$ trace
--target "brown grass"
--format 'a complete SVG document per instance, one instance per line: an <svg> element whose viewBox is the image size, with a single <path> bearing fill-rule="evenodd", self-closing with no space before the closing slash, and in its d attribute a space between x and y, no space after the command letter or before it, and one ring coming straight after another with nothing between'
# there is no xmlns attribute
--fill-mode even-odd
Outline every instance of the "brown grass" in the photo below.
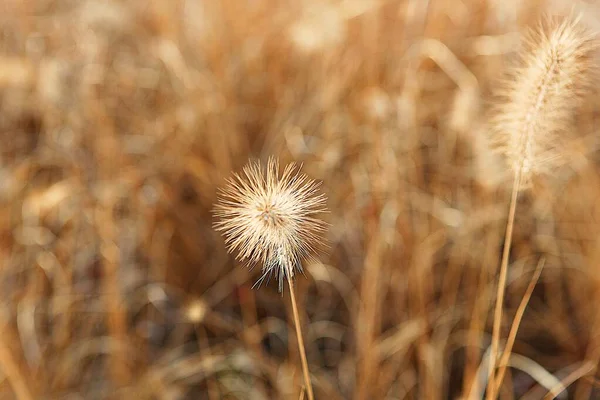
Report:
<svg viewBox="0 0 600 400"><path fill-rule="evenodd" d="M499 100L493 95L496 82L509 71L523 35L547 15L563 17L581 11L581 26L592 33L600 28L600 5L593 1L539 0L474 0L298 1L246 0L102 1L10 0L2 3L0 53L0 252L1 321L0 399L299 399L303 382L289 302L283 301L275 283L251 290L260 272L239 268L213 225L212 208L227 177L253 159L280 158L282 166L295 161L309 177L323 182L322 191L327 195L328 251L304 266L306 277L296 275L295 288L315 399L463 399L485 390L486 352L491 343L494 304L512 181L511 172L493 150L488 120ZM521 320L498 396L503 399L538 399L566 387L563 398L598 399L597 368L600 358L600 250L600 171L597 154L599 97L595 86L583 96L568 124L568 157L562 166L519 193L499 331L504 339L516 315ZM520 306L539 259L546 263L524 311ZM589 65L599 63L595 52Z"/></svg>
<svg viewBox="0 0 600 400"><path fill-rule="evenodd" d="M528 44L519 53L521 64L512 70L502 92L504 98L498 101L496 115L491 120L492 136L499 145L498 150L505 156L513 170L514 176L498 282L490 356L487 399L495 399L497 389L502 383L504 369L500 369L496 380L495 376L506 281L515 220L518 196L521 188L542 172L553 172L551 167L558 167L569 152L570 142L576 139L569 137L575 114L585 98L588 89L596 83L592 72L595 68L593 54L598 47L598 38L582 29L578 18L569 17L560 22L549 22L547 29L541 28L534 32Z"/></svg>

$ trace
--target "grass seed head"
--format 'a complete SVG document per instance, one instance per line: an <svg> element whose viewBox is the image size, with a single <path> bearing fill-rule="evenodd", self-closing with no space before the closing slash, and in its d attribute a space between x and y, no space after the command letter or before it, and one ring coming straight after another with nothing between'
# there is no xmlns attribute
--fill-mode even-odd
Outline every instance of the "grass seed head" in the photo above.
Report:
<svg viewBox="0 0 600 400"><path fill-rule="evenodd" d="M214 214L219 219L214 225L216 230L222 233L229 251L236 254L237 260L250 264L262 263L263 267L263 274L258 283L272 274L278 275L280 291L282 288L284 279L292 279L296 269L302 271L301 261L310 257L316 253L318 245L322 243L322 237L326 224L316 216L325 211L326 197L319 192L320 183L310 179L294 164L288 164L280 177L278 160L269 158L265 171L259 162L250 162L244 169L242 174L234 174L225 187L219 191L217 203L214 208Z"/></svg>
<svg viewBox="0 0 600 400"><path fill-rule="evenodd" d="M521 172L523 181L526 185L534 175L551 172L555 168L565 163L573 115L591 84L594 69L591 55L597 47L596 39L580 25L579 19L570 17L561 21L550 19L545 20L538 29L530 32L519 55L517 64L508 75L499 93L500 97L492 124L492 132L500 151L507 159L513 170Z"/></svg>

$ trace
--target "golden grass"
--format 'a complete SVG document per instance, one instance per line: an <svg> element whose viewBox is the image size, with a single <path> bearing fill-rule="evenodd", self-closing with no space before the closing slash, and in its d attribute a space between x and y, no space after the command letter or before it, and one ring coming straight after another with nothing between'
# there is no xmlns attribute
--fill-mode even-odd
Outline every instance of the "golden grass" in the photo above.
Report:
<svg viewBox="0 0 600 400"><path fill-rule="evenodd" d="M492 342L494 305L511 192L512 172L494 151L493 131L489 129L499 99L494 96L498 81L511 69L523 34L548 15L561 17L580 12L582 29L598 32L600 5L593 1L539 0L404 0L276 2L272 0L76 1L4 1L0 45L0 215L2 353L0 357L0 398L171 399L297 399L305 395L289 300L283 301L275 283L251 290L261 272L238 267L213 224L212 208L227 177L254 159L265 161L271 156L299 164L327 196L328 252L303 265L306 277L296 274L294 286L315 399L467 399L474 393L483 395ZM598 164L597 85L592 85L561 129L568 132L568 162L520 192L506 268L506 285L498 327L499 350L514 320L520 320L498 397L504 399L538 399L548 394L577 399L598 398L597 366L600 360L600 241L600 171ZM546 263L534 290L528 285L541 258ZM588 65L597 66L598 54L594 51Z"/></svg>
<svg viewBox="0 0 600 400"><path fill-rule="evenodd" d="M547 30L541 28L534 32L533 37L525 48L520 50L521 64L512 70L503 90L503 99L497 103L498 110L490 125L495 141L500 144L499 149L513 168L514 178L498 282L490 356L487 399L495 399L497 388L502 382L504 369L500 370L496 381L495 376L506 281L519 191L541 172L553 172L552 167L558 167L569 152L570 143L575 139L569 137L574 116L585 97L587 88L593 87L595 80L591 72L595 67L593 63L593 53L598 47L598 39L583 29L579 23L579 18L568 17L562 22L549 23Z"/></svg>

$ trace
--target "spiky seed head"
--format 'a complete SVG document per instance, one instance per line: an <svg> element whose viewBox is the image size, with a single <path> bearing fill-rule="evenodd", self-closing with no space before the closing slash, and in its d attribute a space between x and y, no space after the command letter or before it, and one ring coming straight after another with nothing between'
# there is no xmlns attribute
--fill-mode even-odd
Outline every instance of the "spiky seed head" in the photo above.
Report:
<svg viewBox="0 0 600 400"><path fill-rule="evenodd" d="M518 61L506 78L498 94L500 98L496 108L495 118L491 122L492 132L498 149L507 159L513 170L520 171L525 187L533 175L550 172L555 168L565 163L570 133L569 129L574 113L591 85L595 70L592 60L592 52L598 48L598 41L579 24L579 19L574 16L561 20L545 19L536 30L531 31L519 53Z"/></svg>
<svg viewBox="0 0 600 400"><path fill-rule="evenodd" d="M314 255L322 241L322 236L327 225L316 216L326 211L326 197L319 192L320 184L303 174L295 164L288 164L280 176L278 160L269 157L265 170L259 162L250 162L243 170L242 174L235 174L218 193L218 199L214 209L214 215L219 219L214 225L215 229L223 234L229 252L235 253L238 260L251 265L261 263L263 268L263 274L257 283L272 274L278 275L279 289L282 289L284 279L292 279L296 270L302 271L302 261Z"/></svg>

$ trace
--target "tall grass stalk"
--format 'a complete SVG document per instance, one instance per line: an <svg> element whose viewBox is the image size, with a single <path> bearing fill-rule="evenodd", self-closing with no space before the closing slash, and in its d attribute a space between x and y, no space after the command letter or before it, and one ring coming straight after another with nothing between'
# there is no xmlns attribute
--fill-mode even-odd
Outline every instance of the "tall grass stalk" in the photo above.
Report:
<svg viewBox="0 0 600 400"><path fill-rule="evenodd" d="M290 295L293 313L296 332L298 344L298 349L300 354L303 373L304 380L308 398L310 400L314 400L313 388L312 387L309 370L305 349L304 342L299 315L295 294L294 288L294 284L292 280L288 280L288 284L290 291Z"/></svg>
<svg viewBox="0 0 600 400"><path fill-rule="evenodd" d="M274 158L269 158L265 172L259 163L251 163L244 168L243 176L235 174L226 187L221 191L219 200L215 207L215 215L221 219L215 224L215 228L224 234L226 244L230 252L236 252L239 260L249 263L263 263L263 274L258 283L272 274L277 275L281 292L284 279L288 283L304 379L309 400L314 399L294 288L293 280L296 270L300 270L303 259L313 257L326 224L314 216L325 211L325 196L318 193L319 184L300 173L294 164L287 165L280 177L278 161Z"/></svg>
<svg viewBox="0 0 600 400"><path fill-rule="evenodd" d="M492 339L489 362L490 362L488 380L487 399L495 399L495 386L494 381L496 362L498 351L503 306L508 266L508 261L510 253L518 196L520 188L522 174L520 169L515 174L513 184L507 224L504 242L504 248L503 250L498 281L493 327Z"/></svg>
<svg viewBox="0 0 600 400"><path fill-rule="evenodd" d="M591 52L597 45L592 36L580 27L577 18L568 18L559 23L549 20L536 31L532 32L520 54L520 64L512 70L500 94L504 97L498 104L498 112L492 123L499 149L507 159L514 172L514 178L499 273L489 363L487 399L494 400L501 383L494 380L502 322L502 313L518 196L521 189L531 184L534 176L543 173L547 173L567 162L567 149L569 142L569 126L576 109L581 103L585 90L590 86Z"/></svg>

